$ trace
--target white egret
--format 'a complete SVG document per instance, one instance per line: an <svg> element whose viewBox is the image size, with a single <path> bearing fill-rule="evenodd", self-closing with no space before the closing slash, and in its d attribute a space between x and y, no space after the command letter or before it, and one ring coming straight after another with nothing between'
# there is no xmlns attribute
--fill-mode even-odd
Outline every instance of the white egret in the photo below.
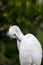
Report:
<svg viewBox="0 0 43 65"><path fill-rule="evenodd" d="M32 34L27 34L25 35L23 34L18 26L14 25L15 26L11 26L9 29L8 34L11 38L13 38L17 39L17 45L19 52L20 65L41 65L42 55L42 48L40 43L36 37Z"/></svg>

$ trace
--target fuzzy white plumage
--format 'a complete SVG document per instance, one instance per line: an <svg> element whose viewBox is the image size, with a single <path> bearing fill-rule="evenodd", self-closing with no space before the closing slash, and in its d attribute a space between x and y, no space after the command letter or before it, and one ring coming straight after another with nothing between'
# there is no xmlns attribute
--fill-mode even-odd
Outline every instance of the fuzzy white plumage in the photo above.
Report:
<svg viewBox="0 0 43 65"><path fill-rule="evenodd" d="M20 65L41 65L42 55L42 49L40 43L35 36L31 34L27 34L25 35L23 34L18 26L14 25L13 27L12 25L9 29L8 33L7 34L12 38L13 38L17 39L17 45L19 52Z"/></svg>

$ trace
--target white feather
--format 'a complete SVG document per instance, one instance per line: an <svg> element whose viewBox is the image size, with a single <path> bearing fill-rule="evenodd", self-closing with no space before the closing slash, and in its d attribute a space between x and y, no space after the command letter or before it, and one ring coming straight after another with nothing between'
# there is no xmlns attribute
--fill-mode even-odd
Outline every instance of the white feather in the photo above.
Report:
<svg viewBox="0 0 43 65"><path fill-rule="evenodd" d="M9 28L8 35L12 38L16 38L17 40L17 46L19 51L19 55L20 63L22 65L41 65L42 55L42 48L40 43L36 37L34 35L30 34L23 35L23 34L18 26L12 26Z"/></svg>

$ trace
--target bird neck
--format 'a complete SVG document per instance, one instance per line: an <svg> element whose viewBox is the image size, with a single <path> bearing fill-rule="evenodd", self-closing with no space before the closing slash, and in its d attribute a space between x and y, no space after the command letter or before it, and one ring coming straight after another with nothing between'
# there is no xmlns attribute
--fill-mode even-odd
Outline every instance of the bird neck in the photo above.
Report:
<svg viewBox="0 0 43 65"><path fill-rule="evenodd" d="M17 40L21 42L24 37L24 36L20 29L19 29L16 34L16 36Z"/></svg>
<svg viewBox="0 0 43 65"><path fill-rule="evenodd" d="M22 39L23 41L24 35L22 34L23 33L17 35L17 44L18 50L19 50L21 43Z"/></svg>

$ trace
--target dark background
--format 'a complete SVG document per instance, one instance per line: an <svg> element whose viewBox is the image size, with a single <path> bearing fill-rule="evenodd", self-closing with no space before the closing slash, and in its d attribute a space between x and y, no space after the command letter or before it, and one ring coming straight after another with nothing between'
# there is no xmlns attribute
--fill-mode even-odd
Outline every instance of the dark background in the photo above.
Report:
<svg viewBox="0 0 43 65"><path fill-rule="evenodd" d="M17 47L16 40L12 39L11 39L8 37L6 35L7 32L9 27L11 26L9 25L18 25L24 34L31 33L35 35L38 39L40 42L42 46L43 49L43 2L41 3L40 4L38 0L0 0L0 65L19 65L19 56ZM43 63L41 64L43 65Z"/></svg>

